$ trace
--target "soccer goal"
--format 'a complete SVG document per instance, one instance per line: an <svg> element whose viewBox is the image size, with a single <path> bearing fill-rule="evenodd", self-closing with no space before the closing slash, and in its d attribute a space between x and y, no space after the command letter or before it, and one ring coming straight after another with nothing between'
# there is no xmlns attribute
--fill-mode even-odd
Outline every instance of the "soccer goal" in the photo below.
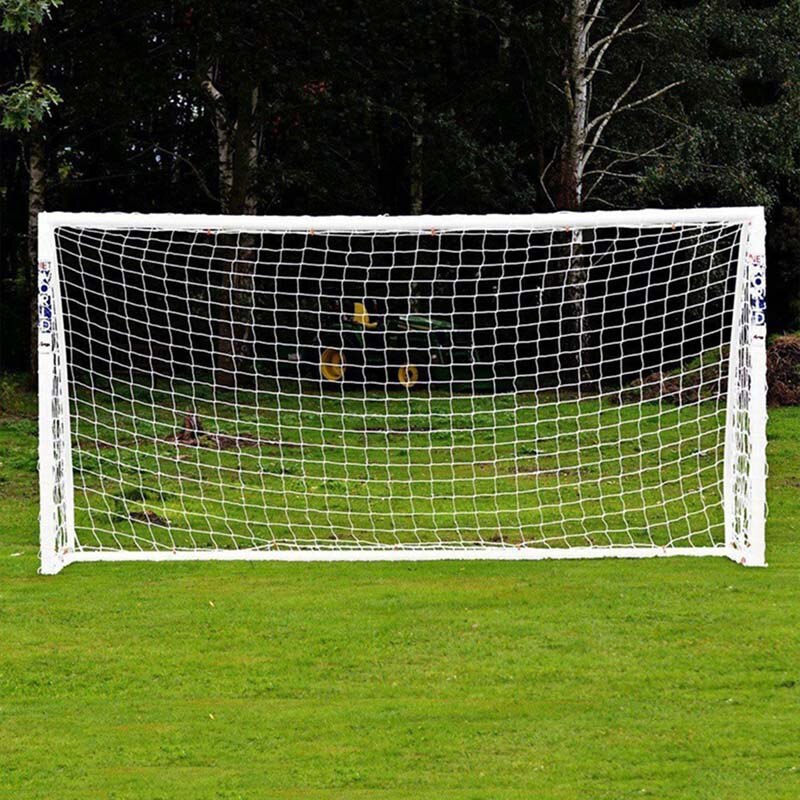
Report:
<svg viewBox="0 0 800 800"><path fill-rule="evenodd" d="M240 559L252 560L519 559L722 555L748 565L763 565L766 467L764 220L760 207L518 215L386 217L256 217L47 213L39 217L39 319L41 571L49 574L77 561Z"/></svg>

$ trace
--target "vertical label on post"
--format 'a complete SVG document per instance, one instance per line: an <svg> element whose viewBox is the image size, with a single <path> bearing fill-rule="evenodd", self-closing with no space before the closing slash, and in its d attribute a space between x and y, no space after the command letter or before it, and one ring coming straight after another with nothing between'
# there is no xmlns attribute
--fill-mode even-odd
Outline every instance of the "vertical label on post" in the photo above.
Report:
<svg viewBox="0 0 800 800"><path fill-rule="evenodd" d="M39 351L49 351L52 346L52 291L51 280L52 274L50 262L40 261L38 265L38 314L39 336Z"/></svg>
<svg viewBox="0 0 800 800"><path fill-rule="evenodd" d="M766 296L765 261L764 256L750 253L747 256L747 269L748 273L751 317L751 323L754 338L764 339L766 334Z"/></svg>

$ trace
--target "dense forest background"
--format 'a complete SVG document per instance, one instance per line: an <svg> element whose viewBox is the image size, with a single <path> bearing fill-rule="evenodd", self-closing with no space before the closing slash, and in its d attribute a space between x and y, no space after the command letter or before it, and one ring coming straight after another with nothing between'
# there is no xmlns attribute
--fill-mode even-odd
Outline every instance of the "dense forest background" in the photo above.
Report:
<svg viewBox="0 0 800 800"><path fill-rule="evenodd" d="M40 210L349 214L549 211L554 209L765 205L768 215L769 324L772 332L800 329L800 4L795 0L370 0L290 3L269 1L155 0L0 0L0 370L26 370L31 363L31 312L36 214Z"/></svg>

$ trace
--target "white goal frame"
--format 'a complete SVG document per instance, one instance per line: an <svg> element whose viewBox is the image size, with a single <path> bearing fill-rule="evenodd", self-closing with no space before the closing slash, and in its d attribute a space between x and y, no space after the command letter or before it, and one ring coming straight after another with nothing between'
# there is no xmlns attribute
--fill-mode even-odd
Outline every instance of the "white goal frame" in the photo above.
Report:
<svg viewBox="0 0 800 800"><path fill-rule="evenodd" d="M765 565L766 464L765 225L762 207L708 209L611 211L518 215L379 216L375 217L245 216L109 213L42 213L38 219L39 273L39 467L41 573L54 575L69 563L95 561L195 561L204 560L337 561L479 559L525 560L593 558L635 558L669 556L723 556L749 566ZM739 347L735 346L741 333L738 315L734 312L731 339L724 466L725 541L717 546L600 546L552 547L466 546L462 548L424 547L344 549L297 549L121 550L76 548L69 385L64 326L52 323L63 313L55 232L61 227L76 228L242 232L283 232L334 231L338 232L423 231L579 230L589 228L667 228L681 224L724 223L742 225L734 301L748 308L749 383L747 417L749 518L744 536L734 518L733 474L736 467L731 423Z"/></svg>

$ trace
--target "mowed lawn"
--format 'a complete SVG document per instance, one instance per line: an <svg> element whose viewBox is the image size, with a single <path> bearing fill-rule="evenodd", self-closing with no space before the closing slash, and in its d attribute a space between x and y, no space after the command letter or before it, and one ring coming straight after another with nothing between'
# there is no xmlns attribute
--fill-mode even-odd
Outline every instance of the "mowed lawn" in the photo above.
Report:
<svg viewBox="0 0 800 800"><path fill-rule="evenodd" d="M431 391L388 391L355 385L320 388L318 381L287 381L255 391L217 391L205 380L131 386L130 381L80 381L73 420L77 543L85 549L263 549L463 546L467 544L560 548L593 545L713 546L724 539L722 493L725 408L719 401L719 373L703 383L703 402L675 403L675 397L642 399L640 388L580 399L563 392L452 393L437 386Z"/></svg>
<svg viewBox="0 0 800 800"><path fill-rule="evenodd" d="M773 409L770 419L768 569L746 569L721 558L579 562L302 564L240 563L73 565L54 578L37 576L36 428L32 401L6 385L0 398L7 412L0 422L0 798L338 798L727 798L798 798L800 790L800 409Z"/></svg>

